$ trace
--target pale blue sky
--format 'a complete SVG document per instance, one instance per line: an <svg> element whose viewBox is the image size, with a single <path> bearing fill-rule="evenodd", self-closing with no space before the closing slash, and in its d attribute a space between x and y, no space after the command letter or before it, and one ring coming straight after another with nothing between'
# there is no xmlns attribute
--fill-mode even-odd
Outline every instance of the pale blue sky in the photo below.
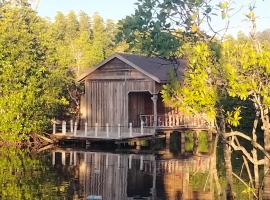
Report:
<svg viewBox="0 0 270 200"><path fill-rule="evenodd" d="M125 16L133 13L135 8L134 4L137 0L40 0L37 10L41 16L48 17L51 19L53 19L57 11L62 11L64 14L71 10L78 12L81 10L85 11L90 16L97 12L105 19L109 19L118 20L124 18ZM231 28L229 29L229 33L235 35L239 31L247 33L249 25L244 19L243 13L246 13L248 7L246 3L251 0L235 0L233 7L242 7L240 12L234 16L231 24ZM270 28L270 0L257 0L256 16L259 16L258 21L258 31ZM213 23L216 28L223 27L220 19L213 19Z"/></svg>

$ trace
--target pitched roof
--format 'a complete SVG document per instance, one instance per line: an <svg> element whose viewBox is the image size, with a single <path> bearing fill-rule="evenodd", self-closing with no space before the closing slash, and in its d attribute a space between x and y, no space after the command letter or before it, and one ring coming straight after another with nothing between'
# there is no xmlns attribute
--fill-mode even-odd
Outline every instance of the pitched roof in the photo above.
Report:
<svg viewBox="0 0 270 200"><path fill-rule="evenodd" d="M87 71L78 78L78 81L81 81L93 72L108 62L115 58L117 58L134 68L141 72L152 79L160 83L169 81L168 80L168 76L169 70L173 68L173 65L171 61L157 57L149 57L131 54L117 53L116 53L102 62ZM183 71L185 67L183 67L187 64L185 62L180 60L180 66L178 67L177 74L180 79L184 71Z"/></svg>

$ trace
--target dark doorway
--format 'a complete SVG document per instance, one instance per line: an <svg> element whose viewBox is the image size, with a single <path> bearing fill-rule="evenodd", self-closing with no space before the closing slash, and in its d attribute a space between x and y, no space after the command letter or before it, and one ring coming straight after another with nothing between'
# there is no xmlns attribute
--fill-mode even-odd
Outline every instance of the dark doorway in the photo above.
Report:
<svg viewBox="0 0 270 200"><path fill-rule="evenodd" d="M140 115L152 115L153 113L153 103L151 99L152 95L148 92L130 92L128 96L128 112L129 116L128 121L132 123L134 127L139 127L140 125Z"/></svg>

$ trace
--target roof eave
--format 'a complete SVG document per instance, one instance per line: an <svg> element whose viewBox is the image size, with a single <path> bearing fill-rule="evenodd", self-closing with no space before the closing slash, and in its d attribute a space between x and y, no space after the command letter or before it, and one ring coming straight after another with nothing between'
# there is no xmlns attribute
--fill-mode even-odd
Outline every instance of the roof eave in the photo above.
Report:
<svg viewBox="0 0 270 200"><path fill-rule="evenodd" d="M89 75L95 71L100 67L104 65L110 61L115 58L117 58L134 68L136 69L150 78L159 83L163 82L157 77L147 72L140 67L135 64L122 56L121 55L116 53L117 54L114 54L95 66L96 67L91 68L77 78L77 82L81 82Z"/></svg>

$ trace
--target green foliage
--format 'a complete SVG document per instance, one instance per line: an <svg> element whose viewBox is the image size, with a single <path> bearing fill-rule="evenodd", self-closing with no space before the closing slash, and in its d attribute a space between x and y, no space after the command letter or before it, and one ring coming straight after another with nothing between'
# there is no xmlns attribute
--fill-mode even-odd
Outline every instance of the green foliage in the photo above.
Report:
<svg viewBox="0 0 270 200"><path fill-rule="evenodd" d="M261 103L266 107L264 108L270 108L270 87L269 83L270 69L270 50L268 42L263 43L259 46L258 46L248 39L244 40L234 40L230 39L223 43L223 57L222 62L224 66L225 77L227 81L228 87L227 89L230 96L234 97L238 97L242 100L251 99L256 103L258 103L254 97L254 95L260 96Z"/></svg>
<svg viewBox="0 0 270 200"><path fill-rule="evenodd" d="M199 139L198 147L198 151L201 153L205 153L209 152L208 139L208 133L205 131L201 131L198 135L198 141Z"/></svg>
<svg viewBox="0 0 270 200"><path fill-rule="evenodd" d="M205 34L200 31L199 27L202 22L202 16L209 18L213 8L208 3L208 1L200 0L181 0L177 1L173 0L164 0L160 1L150 0L138 0L135 14L127 17L119 22L120 31L117 37L117 41L126 41L132 51L147 55L157 55L163 57L175 57L177 51L184 41L195 41L206 37Z"/></svg>
<svg viewBox="0 0 270 200"><path fill-rule="evenodd" d="M18 4L8 3L3 4L0 8L1 17L0 20L0 112L1 116L0 121L0 140L7 140L15 142L29 139L29 135L33 133L42 133L48 130L52 118L60 119L74 114L78 115L78 98L80 90L75 81L76 74L80 74L84 70L96 64L112 53L116 46L113 42L113 38L116 33L116 26L112 21L104 22L100 16L94 15L92 24L89 16L82 12L77 16L73 11L65 15L59 12L52 23L40 17L32 10L28 4L22 2Z"/></svg>
<svg viewBox="0 0 270 200"><path fill-rule="evenodd" d="M49 164L44 162L44 160L35 158L36 157L32 155L26 150L21 150L10 148L0 148L0 198L3 200L8 200L12 199L21 200L37 200L42 199L47 200L54 198L59 199L59 195L67 193L67 186L60 182L56 174L49 170Z"/></svg>
<svg viewBox="0 0 270 200"><path fill-rule="evenodd" d="M63 93L65 81L65 76L67 72L63 71L60 74L57 69L50 65L51 61L49 58L51 54L50 47L48 43L47 27L47 23L36 15L34 11L27 7L19 7L5 6L0 8L1 15L0 26L0 88L0 111L1 115L0 122L0 139L5 140L20 141L28 138L28 134L35 132L39 133L44 131L49 121L56 113L52 111L68 104L68 100Z"/></svg>
<svg viewBox="0 0 270 200"><path fill-rule="evenodd" d="M60 12L57 13L54 23L50 26L50 30L52 39L56 45L56 55L61 66L67 66L71 69L75 71L78 75L85 71L86 69L95 65L100 62L104 59L112 54L116 49L121 51L121 47L120 49L117 48L121 45L115 45L113 39L117 31L117 28L115 24L112 20L107 20L106 24L100 15L96 14L91 19L85 12L80 12L78 17L74 12L70 11L66 16Z"/></svg>
<svg viewBox="0 0 270 200"><path fill-rule="evenodd" d="M185 135L185 151L190 152L194 151L193 150L194 140L193 136L193 132L189 131L190 132L186 132Z"/></svg>
<svg viewBox="0 0 270 200"><path fill-rule="evenodd" d="M233 111L227 111L227 122L231 125L235 127L239 126L240 124L240 120L242 117L240 116L241 112L241 108L239 107L235 107Z"/></svg>
<svg viewBox="0 0 270 200"><path fill-rule="evenodd" d="M184 75L184 80L182 84L175 78L171 78L170 84L168 84L163 87L162 96L165 102L174 107L177 107L184 112L191 114L203 113L207 115L207 118L214 118L216 113L215 107L218 100L217 89L214 81L212 77L214 72L215 56L214 52L209 48L207 44L199 42L195 44L186 44L182 46L181 53L182 57L186 59L187 61L186 71Z"/></svg>

